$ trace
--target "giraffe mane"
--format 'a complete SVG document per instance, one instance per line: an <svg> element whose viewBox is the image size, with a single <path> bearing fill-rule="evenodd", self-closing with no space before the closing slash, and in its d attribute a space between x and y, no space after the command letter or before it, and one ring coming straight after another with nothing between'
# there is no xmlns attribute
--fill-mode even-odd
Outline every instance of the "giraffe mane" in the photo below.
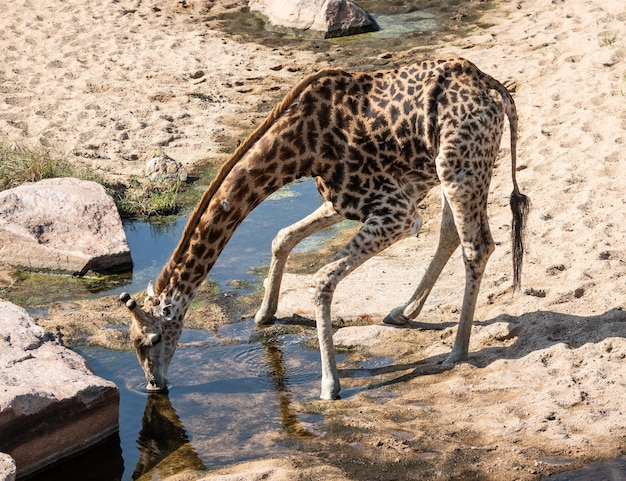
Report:
<svg viewBox="0 0 626 481"><path fill-rule="evenodd" d="M303 79L284 97L280 103L276 105L260 126L251 133L244 142L240 144L228 160L219 170L193 211L184 229L180 240L171 257L162 270L154 287L155 294L158 295L163 291L173 272L177 263L180 262L190 243L191 238L203 214L208 207L212 199L227 176L250 148L262 137L285 110L302 92L311 83L325 76L342 73L341 69L324 69Z"/></svg>

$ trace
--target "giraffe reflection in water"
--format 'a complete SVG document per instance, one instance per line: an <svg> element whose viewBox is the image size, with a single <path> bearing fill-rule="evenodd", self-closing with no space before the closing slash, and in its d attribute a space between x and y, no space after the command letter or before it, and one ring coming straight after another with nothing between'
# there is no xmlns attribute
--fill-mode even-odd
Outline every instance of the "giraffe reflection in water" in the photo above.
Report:
<svg viewBox="0 0 626 481"><path fill-rule="evenodd" d="M292 395L289 389L287 375L284 360L284 354L278 341L264 341L262 344L264 348L272 378L272 383L278 396L281 424L284 434L294 437L315 437L315 435L307 431L298 419L296 412L292 408Z"/></svg>
<svg viewBox="0 0 626 481"><path fill-rule="evenodd" d="M205 470L206 466L192 445L183 424L170 400L168 393L149 393L142 421L142 427L137 442L140 456L132 476L132 480L151 480L156 473L161 478L174 475L183 471ZM289 437L307 438L314 437L301 423L292 407L292 394L289 388L289 380L279 339L262 341L272 386L276 390L282 434Z"/></svg>
<svg viewBox="0 0 626 481"><path fill-rule="evenodd" d="M161 394L149 394L147 400L142 421L142 426L137 443L140 454L139 460L132 476L133 480L152 479L153 475L158 471L160 478L173 475L184 470L202 470L206 467L198 456L190 442L184 427L166 392Z"/></svg>

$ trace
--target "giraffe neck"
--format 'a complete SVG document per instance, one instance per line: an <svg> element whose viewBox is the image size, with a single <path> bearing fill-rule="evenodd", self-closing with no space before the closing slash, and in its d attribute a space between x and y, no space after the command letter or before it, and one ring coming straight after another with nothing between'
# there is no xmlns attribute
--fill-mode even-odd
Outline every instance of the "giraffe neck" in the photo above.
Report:
<svg viewBox="0 0 626 481"><path fill-rule="evenodd" d="M290 168L290 175L279 175L278 160L268 155L268 151L277 149L267 149L263 140L260 145L250 151L231 171L218 188L204 211L197 220L186 246L181 249L177 256L173 256L165 266L157 283L157 293L162 301L174 308L178 317L183 317L198 289L236 229L247 215L266 198L281 187L306 174L297 168ZM297 159L290 159L289 163L300 164Z"/></svg>
<svg viewBox="0 0 626 481"><path fill-rule="evenodd" d="M341 71L329 69L321 71L301 81L270 114L259 127L235 152L231 158L220 170L191 215L178 246L156 281L155 292L159 297L162 305L172 305L172 318L182 319L196 292L241 221L260 203L279 188L300 177L312 176L313 162L319 152L304 149L306 135L310 143L315 131L323 126L322 122L307 121L301 114L303 109L312 112L316 110L317 99L303 94L307 87L318 80L328 82L329 77L344 75ZM295 109L290 108L296 99L298 104Z"/></svg>

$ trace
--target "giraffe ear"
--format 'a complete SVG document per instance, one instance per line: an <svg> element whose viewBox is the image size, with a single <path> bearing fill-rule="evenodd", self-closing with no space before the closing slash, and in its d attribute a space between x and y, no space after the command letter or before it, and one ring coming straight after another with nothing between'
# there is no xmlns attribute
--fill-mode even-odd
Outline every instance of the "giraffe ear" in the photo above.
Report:
<svg viewBox="0 0 626 481"><path fill-rule="evenodd" d="M152 281L149 281L149 283L147 289L147 295L150 297L154 297L155 295L154 285Z"/></svg>
<svg viewBox="0 0 626 481"><path fill-rule="evenodd" d="M173 313L170 305L165 305L167 306L163 306L162 311L161 310L162 315L165 320L170 321L174 318Z"/></svg>

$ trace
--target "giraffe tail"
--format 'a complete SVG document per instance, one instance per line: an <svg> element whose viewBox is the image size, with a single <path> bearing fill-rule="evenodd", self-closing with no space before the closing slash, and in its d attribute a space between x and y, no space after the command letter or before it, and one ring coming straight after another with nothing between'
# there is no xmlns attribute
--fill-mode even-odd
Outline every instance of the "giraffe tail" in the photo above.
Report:
<svg viewBox="0 0 626 481"><path fill-rule="evenodd" d="M530 201L528 197L520 192L514 190L511 195L510 200L510 204L513 216L511 237L512 245L513 269L513 291L518 290L521 284L521 277L523 258L525 247L525 223L530 207Z"/></svg>
<svg viewBox="0 0 626 481"><path fill-rule="evenodd" d="M510 205L512 213L512 224L511 235L513 267L513 291L518 290L521 284L521 278L523 259L525 248L526 221L530 208L530 199L520 191L516 178L518 117L514 101L508 89L494 78L493 88L499 92L502 98L505 108L506 114L509 120L510 132L511 167L513 190L510 197Z"/></svg>

